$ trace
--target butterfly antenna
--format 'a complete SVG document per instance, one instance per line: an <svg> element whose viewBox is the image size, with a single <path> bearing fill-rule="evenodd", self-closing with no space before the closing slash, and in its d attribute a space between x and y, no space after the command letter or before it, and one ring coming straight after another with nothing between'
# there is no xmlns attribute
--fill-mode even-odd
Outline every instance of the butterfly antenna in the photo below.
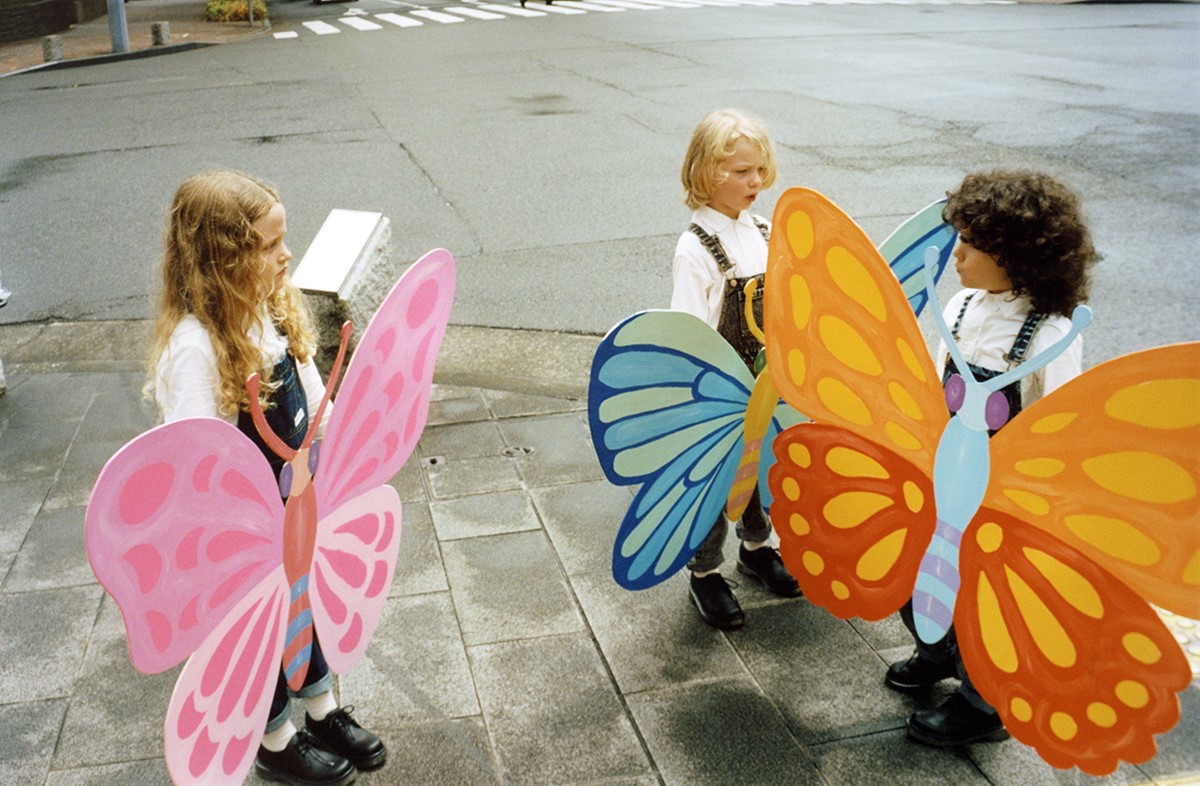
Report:
<svg viewBox="0 0 1200 786"><path fill-rule="evenodd" d="M974 382L974 378L943 316L941 307L936 292L936 271L940 256L940 249L936 246L931 246L925 249L924 257L925 286L928 302L933 304L933 314L936 327L960 375L965 381Z"/></svg>
<svg viewBox="0 0 1200 786"><path fill-rule="evenodd" d="M1080 305L1074 309L1071 319L1071 327L1066 335L1048 348L1010 370L987 381L984 387L990 391L998 390L1041 369L1061 355L1084 329L1090 325L1092 318L1092 311L1087 305Z"/></svg>
<svg viewBox="0 0 1200 786"><path fill-rule="evenodd" d="M757 323L754 313L753 306L753 296L758 286L757 279L751 278L745 286L744 290L746 298L744 307L746 323L751 332L759 342L765 345L765 339L764 334L761 328Z"/></svg>
<svg viewBox="0 0 1200 786"><path fill-rule="evenodd" d="M315 417L311 419L309 428L300 449L308 448L315 438L318 428L338 379L344 359L353 327L351 321L347 320L341 327L339 348L325 387L325 392L318 407Z"/></svg>
<svg viewBox="0 0 1200 786"><path fill-rule="evenodd" d="M256 372L247 379L246 387L249 397L250 413L256 429L266 445L278 456L286 461L290 461L296 455L296 451L289 447L274 433L266 422L259 397L261 385L260 375Z"/></svg>

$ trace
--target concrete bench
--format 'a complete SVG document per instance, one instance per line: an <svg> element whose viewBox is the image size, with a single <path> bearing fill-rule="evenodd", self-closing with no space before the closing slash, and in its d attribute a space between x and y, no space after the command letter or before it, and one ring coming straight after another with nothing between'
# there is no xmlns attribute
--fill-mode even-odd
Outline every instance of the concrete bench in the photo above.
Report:
<svg viewBox="0 0 1200 786"><path fill-rule="evenodd" d="M380 212L334 209L330 213L292 275L292 281L305 295L320 336L316 364L326 378L337 352L340 327L347 318L353 321L356 336L361 335L371 317L402 272L404 266L390 262L391 242L390 221Z"/></svg>

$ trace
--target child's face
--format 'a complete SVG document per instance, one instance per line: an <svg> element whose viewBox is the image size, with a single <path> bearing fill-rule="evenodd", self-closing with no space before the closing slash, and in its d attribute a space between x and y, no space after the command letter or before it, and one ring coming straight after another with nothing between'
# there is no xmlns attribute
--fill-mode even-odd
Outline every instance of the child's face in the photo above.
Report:
<svg viewBox="0 0 1200 786"><path fill-rule="evenodd" d="M707 206L731 218L736 218L741 211L749 209L754 202L761 189L766 171L766 161L755 145L742 137L736 141L732 155L720 167L726 180L715 188Z"/></svg>
<svg viewBox="0 0 1200 786"><path fill-rule="evenodd" d="M953 251L955 266L963 286L967 288L982 289L994 293L1006 292L1012 289L1012 282L1006 271L999 265L995 257L971 246L960 234Z"/></svg>
<svg viewBox="0 0 1200 786"><path fill-rule="evenodd" d="M254 226L263 235L261 280L267 293L272 293L281 284L287 272L287 263L293 257L284 240L286 233L286 213L282 204L278 202L268 212L254 222Z"/></svg>

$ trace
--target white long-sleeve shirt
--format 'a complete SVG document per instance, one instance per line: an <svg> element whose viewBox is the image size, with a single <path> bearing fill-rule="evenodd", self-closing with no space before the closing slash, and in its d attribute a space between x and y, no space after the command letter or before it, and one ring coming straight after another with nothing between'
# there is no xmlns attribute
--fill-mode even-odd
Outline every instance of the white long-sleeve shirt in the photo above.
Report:
<svg viewBox="0 0 1200 786"><path fill-rule="evenodd" d="M237 415L226 417L219 414L220 382L215 353L210 335L193 314L184 317L175 328L163 353L157 361L155 381L155 397L164 421L168 422L191 417L215 417L236 425ZM252 332L251 337L261 347L263 355L262 368L270 368L283 359L287 351L287 341L278 332L266 313L260 315L264 330ZM311 360L297 364L297 371L305 393L310 416L314 416L324 394L325 389L319 373ZM321 429L328 423L333 405L327 405Z"/></svg>
<svg viewBox="0 0 1200 786"><path fill-rule="evenodd" d="M673 267L673 289L670 309L688 312L704 320L715 329L719 321L726 280L758 275L765 272L768 254L767 245L749 212L743 210L736 220L706 206L695 211L691 219L706 232L719 240L733 267L723 275L714 259L695 234L690 231L684 231L677 242Z"/></svg>
<svg viewBox="0 0 1200 786"><path fill-rule="evenodd" d="M991 370L1006 372L1011 366L1006 359L1026 318L1032 310L1031 300L1025 296L1015 296L1010 293L993 294L983 290L964 289L951 298L943 312L947 326L952 329L966 297L974 293L959 330L957 344L966 362ZM1059 387L1082 372L1082 336L1078 336L1061 355L1044 367L1020 380L1022 408L1028 407L1035 401ZM1025 356L1027 361L1066 336L1071 326L1071 320L1060 315L1053 315L1044 320L1034 335ZM946 343L941 340L935 359L939 379L943 372L947 355Z"/></svg>

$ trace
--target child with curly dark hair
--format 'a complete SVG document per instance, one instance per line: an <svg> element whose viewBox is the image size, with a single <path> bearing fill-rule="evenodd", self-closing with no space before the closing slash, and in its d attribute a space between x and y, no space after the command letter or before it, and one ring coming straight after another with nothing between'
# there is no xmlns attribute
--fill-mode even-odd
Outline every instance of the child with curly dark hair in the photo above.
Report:
<svg viewBox="0 0 1200 786"><path fill-rule="evenodd" d="M952 255L964 289L949 300L943 315L975 379L990 379L1047 349L1069 333L1071 311L1087 299L1090 267L1098 259L1075 194L1058 180L1036 171L996 171L968 174L957 188L949 193L942 217L960 233ZM891 664L884 682L895 691L914 693L955 675L963 679L959 689L937 708L915 712L906 723L909 736L928 745L947 746L1004 739L1008 736L997 713L975 691L963 669L953 629L938 643L928 644L916 637L911 602L901 609L902 618L916 641L916 652L907 660ZM1010 404L1010 417L1082 372L1082 339L1077 337L1063 353L1040 370L1001 390ZM954 370L943 341L934 359L944 382Z"/></svg>

